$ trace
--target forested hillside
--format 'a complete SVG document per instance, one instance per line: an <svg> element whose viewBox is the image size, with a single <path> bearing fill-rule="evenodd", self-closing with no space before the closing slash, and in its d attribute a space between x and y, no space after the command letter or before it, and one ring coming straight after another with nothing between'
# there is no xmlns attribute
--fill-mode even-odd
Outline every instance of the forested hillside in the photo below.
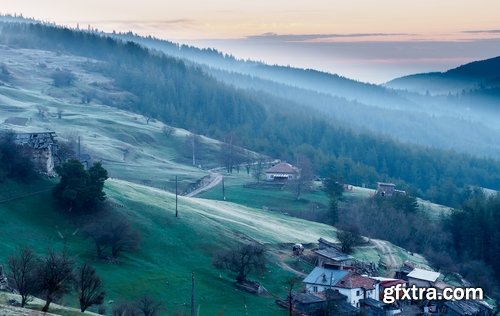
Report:
<svg viewBox="0 0 500 316"><path fill-rule="evenodd" d="M458 206L460 190L471 184L496 189L500 188L500 163L496 160L475 158L469 155L411 145L407 145L382 137L340 127L320 113L304 107L290 105L290 101L262 93L253 93L242 91L221 83L203 73L201 69L192 67L175 58L167 57L157 52L152 52L132 42L121 42L99 34L33 23L1 23L1 44L12 47L35 48L73 54L102 61L84 63L86 68L114 79L117 86L136 95L132 102L109 104L146 115L180 127L246 147L284 160L293 161L300 155L306 156L312 161L317 173L321 175L332 173L350 183L373 185L377 181L394 181L419 195L441 203Z"/></svg>
<svg viewBox="0 0 500 316"><path fill-rule="evenodd" d="M500 142L497 128L498 124L497 113L484 112L484 108L480 104L488 104L491 100L484 98L465 102L467 98L424 95L399 90L397 91L356 81L333 74L304 69L274 65L248 60L242 60L213 49L203 49L186 45L180 45L172 42L151 37L142 37L130 32L125 34L116 32L109 35L115 38L132 41L153 49L163 52L169 56L180 58L187 63L201 68L206 73L227 84L256 93L265 93L290 101L290 106L298 104L316 109L336 120L339 126L379 133L400 141L446 149L451 149L483 157L500 157Z"/></svg>

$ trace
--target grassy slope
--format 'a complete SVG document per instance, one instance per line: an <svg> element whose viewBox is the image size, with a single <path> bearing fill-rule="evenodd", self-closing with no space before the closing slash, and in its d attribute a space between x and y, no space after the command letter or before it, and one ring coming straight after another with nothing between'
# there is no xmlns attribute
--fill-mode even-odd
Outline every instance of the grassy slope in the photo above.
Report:
<svg viewBox="0 0 500 316"><path fill-rule="evenodd" d="M321 236L333 237L334 233L330 227L280 215L271 215L261 211L221 202L189 198L180 198L180 219L175 219L173 210L174 196L162 191L113 179L107 186L109 196L123 207L117 207L123 215L129 217L144 236L140 252L126 257L120 265L111 265L100 262L94 262L104 279L109 292L108 299L116 299L120 296L131 298L146 293L164 301L171 312L186 310L184 304L189 302L191 271L196 272L198 301L203 314L214 315L222 311L227 315L243 313L243 304L247 302L249 314L275 315L281 314L272 297L263 298L243 293L234 289L229 278L210 267L213 253L243 239L253 239L266 244L273 248L283 242L313 242ZM94 260L93 246L79 235L71 236L74 230L54 209L48 192L32 197L0 204L2 240L0 244L0 258L1 262L19 246L28 245L41 253L50 247L61 249L64 245L57 231L68 237L67 248L81 260ZM277 257L269 256L272 262L264 276L258 277L271 292L278 295L284 295L282 285L290 273L278 266ZM74 298L66 298L65 303L75 304Z"/></svg>
<svg viewBox="0 0 500 316"><path fill-rule="evenodd" d="M11 129L21 132L52 130L62 139L77 135L81 136L84 151L90 153L94 160L102 160L112 177L116 177L139 183L144 183L163 188L173 188L173 178L179 174L181 189L209 173L189 165L190 161L183 149L189 132L177 128L172 136L166 136L162 131L164 124L153 121L146 125L145 117L104 105L101 100L105 99L111 102L125 102L134 97L126 93L115 89L111 80L98 74L88 72L82 64L87 61L76 56L58 55L45 51L21 49L12 50L0 46L0 56L11 73L10 79L4 84L0 83L0 128ZM70 69L78 78L73 87L57 88L52 85L50 74L57 68ZM205 154L199 162L204 168L215 166L218 143L203 136L202 140L205 146ZM8 117L24 117L32 120L26 126L17 126L3 123ZM81 96L90 89L96 96L90 104L81 104ZM38 105L47 106L48 116L42 120L37 114ZM57 110L63 110L62 119L57 119ZM37 63L44 63L47 67L40 67Z"/></svg>
<svg viewBox="0 0 500 316"><path fill-rule="evenodd" d="M174 196L161 190L120 180L110 180L107 184L107 195L118 205L117 210L132 221L135 227L140 230L143 238L141 249L138 253L125 256L120 266L98 262L94 262L108 289L108 299L131 298L144 294L149 294L165 302L170 314L177 311L186 311L189 300L191 272L195 272L197 283L197 296L202 314L211 315L221 314L230 315L243 313L246 301L248 314L277 315L283 313L274 303L274 297L259 297L238 291L233 286L229 275L213 269L211 265L213 253L243 240L255 240L265 244L270 249L268 270L263 276L256 276L273 295L285 296L284 282L292 274L290 266L306 273L312 268L292 257L289 248L282 243L313 243L321 236L335 241L335 230L329 226L226 202L196 198L179 197L180 218L174 218ZM51 202L50 191L30 197L0 204L0 228L3 237L0 246L0 262L5 262L6 257L14 252L17 247L27 245L42 253L49 248L62 249L64 244L57 231L67 238L66 244L70 253L76 255L79 261L94 260L94 250L91 243L78 234L72 237L75 227L67 223ZM384 256L372 246L361 249L354 254L358 259L377 262ZM391 252L400 254L400 258L419 259L410 256L401 249L391 245ZM63 303L73 305L77 301L72 297L67 297Z"/></svg>
<svg viewBox="0 0 500 316"><path fill-rule="evenodd" d="M241 190L241 185L251 179L242 177L227 178L226 189L228 200L245 206L220 201L220 185L204 194L208 199L180 198L181 219L175 219L173 215L173 196L163 191L119 180L108 180L107 191L109 196L120 205L119 211L132 220L143 236L142 251L125 258L119 266L94 262L108 287L108 299L129 298L148 293L165 302L170 314L188 309L191 271L196 272L198 301L202 315L224 314L229 315L244 313L244 305L248 305L248 314L276 315L281 313L274 303L274 298L257 297L235 290L226 274L221 275L211 267L213 253L238 241L252 239L267 244L273 252L268 272L258 279L274 294L284 296L283 282L290 274L290 265L308 273L309 266L291 257L288 247L280 244L297 242L310 243L322 237L334 240L335 232L332 227L261 210L264 205L270 208L284 207L294 210L327 205L327 198L320 192L304 194L302 201L296 201L293 193L286 191ZM33 119L27 127L3 126L21 131L55 130L62 137L75 132L82 136L83 143L96 160L102 159L111 176L139 183L149 180L148 185L171 188L174 175L180 174L184 185L207 175L205 171L188 166L190 160L178 153L188 132L178 129L172 137L163 136L161 123L153 122L146 124L143 117L103 105L96 101L84 106L78 102L81 92L90 85L100 93L107 93L103 87L110 84L109 80L87 72L70 56L59 56L45 52L26 50L11 51L0 47L0 53L13 75L12 83L0 87L0 122L14 115ZM50 248L62 249L64 243L59 234L66 236L68 250L82 261L94 259L93 246L78 234L71 236L75 229L55 211L48 191L36 195L0 204L0 263L21 245L29 245L41 253ZM64 89L52 87L48 74L56 67L70 68L79 78L74 88ZM10 183L1 185L0 199L51 185L42 181L27 187ZM356 252L355 256L362 260L377 262L385 256L373 247L366 247ZM209 165L214 163L217 143L209 139L203 139L209 149L204 162ZM36 104L49 107L49 116L43 121L36 116ZM402 249L391 246L392 253L400 253L401 261L408 256ZM58 108L64 110L63 118L59 120L55 114ZM44 61L49 68L37 68L38 61ZM68 297L63 303L75 304L74 298ZM131 153L123 160L124 149L129 149Z"/></svg>

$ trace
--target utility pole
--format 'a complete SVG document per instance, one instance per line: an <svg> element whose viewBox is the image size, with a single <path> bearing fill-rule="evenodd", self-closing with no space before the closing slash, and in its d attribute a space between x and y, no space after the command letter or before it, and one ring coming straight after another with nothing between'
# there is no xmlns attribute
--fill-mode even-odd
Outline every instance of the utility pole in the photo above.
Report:
<svg viewBox="0 0 500 316"><path fill-rule="evenodd" d="M226 200L225 191L224 177L222 175L222 192L224 202Z"/></svg>
<svg viewBox="0 0 500 316"><path fill-rule="evenodd" d="M178 176L176 176L175 179L175 195L176 193L175 198L175 217L178 217Z"/></svg>
<svg viewBox="0 0 500 316"><path fill-rule="evenodd" d="M195 316L195 279L194 272L192 272L192 281L191 298L191 316Z"/></svg>
<svg viewBox="0 0 500 316"><path fill-rule="evenodd" d="M195 166L196 164L195 152L195 148L196 134L193 133L192 136L192 165Z"/></svg>
<svg viewBox="0 0 500 316"><path fill-rule="evenodd" d="M81 158L81 136L78 136L78 160L82 159Z"/></svg>

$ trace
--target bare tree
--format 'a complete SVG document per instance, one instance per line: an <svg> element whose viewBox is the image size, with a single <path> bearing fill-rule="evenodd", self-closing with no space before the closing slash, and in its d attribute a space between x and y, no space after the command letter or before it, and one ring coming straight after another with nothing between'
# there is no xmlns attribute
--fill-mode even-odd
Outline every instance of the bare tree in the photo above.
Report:
<svg viewBox="0 0 500 316"><path fill-rule="evenodd" d="M93 241L96 248L97 256L98 258L102 259L105 257L104 254L105 248L109 239L109 233L105 229L105 225L99 222L95 221L87 225L83 229L83 233L85 236Z"/></svg>
<svg viewBox="0 0 500 316"><path fill-rule="evenodd" d="M164 125L162 129L163 134L167 136L168 137L170 137L173 133L174 135L175 129L173 127L166 125Z"/></svg>
<svg viewBox="0 0 500 316"><path fill-rule="evenodd" d="M102 282L101 278L97 275L95 269L87 263L86 263L79 267L76 272L74 279L74 286L76 293L77 291L81 312L83 313L89 307L94 305L98 305L102 304L105 296L105 292L103 290Z"/></svg>
<svg viewBox="0 0 500 316"><path fill-rule="evenodd" d="M302 193L310 186L312 181L314 177L314 173L311 162L308 158L300 154L297 158L297 166L299 169L300 173L293 182L297 195L297 200L300 200Z"/></svg>
<svg viewBox="0 0 500 316"><path fill-rule="evenodd" d="M58 107L57 112L58 119L62 119L62 115L64 112L64 110L60 108L59 109Z"/></svg>
<svg viewBox="0 0 500 316"><path fill-rule="evenodd" d="M188 152L189 152L192 159L192 165L196 167L197 161L198 158L199 160L199 156L201 144L201 138L200 136L193 133L192 133L187 136L185 146Z"/></svg>
<svg viewBox="0 0 500 316"><path fill-rule="evenodd" d="M96 247L98 258L105 258L104 252L106 248L110 249L112 259L117 259L120 254L124 251L137 251L140 241L140 235L130 224L126 219L115 215L108 215L108 217L100 221L93 221L84 228L84 233L88 238L92 239Z"/></svg>
<svg viewBox="0 0 500 316"><path fill-rule="evenodd" d="M39 259L31 249L27 248L22 248L17 256L11 256L8 260L8 264L10 272L9 276L12 281L15 288L21 297L21 307L25 306L27 302L31 301L33 297L37 292L39 287L38 286L36 271L39 263Z"/></svg>
<svg viewBox="0 0 500 316"><path fill-rule="evenodd" d="M156 316L158 313L162 308L162 303L153 299L147 295L142 297L137 300L135 306L142 312L144 316Z"/></svg>
<svg viewBox="0 0 500 316"><path fill-rule="evenodd" d="M122 251L130 251L132 252L137 250L139 246L140 240L140 236L138 232L134 229L132 227L128 221L122 218L121 218L112 222L109 228L109 237L110 235L109 243L111 250L112 257L116 259Z"/></svg>
<svg viewBox="0 0 500 316"><path fill-rule="evenodd" d="M262 245L252 243L254 244L247 244L239 245L235 248L217 254L214 259L213 264L217 269L226 269L236 274L236 280L238 283L242 283L246 281L250 272L263 272L266 266L265 249Z"/></svg>
<svg viewBox="0 0 500 316"><path fill-rule="evenodd" d="M264 174L264 165L261 159L259 159L253 166L252 176L256 179L257 183L260 183L260 181L262 177Z"/></svg>
<svg viewBox="0 0 500 316"><path fill-rule="evenodd" d="M77 146L76 142L71 140L67 140L69 141L59 141L58 144L57 152L56 156L58 160L58 162L62 164L63 163L70 159L74 159L77 158L77 154L75 150Z"/></svg>
<svg viewBox="0 0 500 316"><path fill-rule="evenodd" d="M234 134L230 133L223 139L223 142L220 147L219 159L222 164L226 169L228 173L232 173L236 165L240 164L244 160L244 156L241 149L237 146L238 142L237 138Z"/></svg>
<svg viewBox="0 0 500 316"><path fill-rule="evenodd" d="M114 316L139 316L141 313L134 304L130 302L121 302L113 307L112 314Z"/></svg>
<svg viewBox="0 0 500 316"><path fill-rule="evenodd" d="M71 71L64 69L56 69L55 71L51 73L51 77L53 81L53 85L57 87L61 87L70 86L73 84L76 79L76 77Z"/></svg>
<svg viewBox="0 0 500 316"><path fill-rule="evenodd" d="M43 258L41 263L37 272L39 285L40 285L40 291L46 302L41 312L47 312L51 303L64 295L70 291L73 273L73 262L70 260L65 252L61 253L57 253L50 251L47 257Z"/></svg>
<svg viewBox="0 0 500 316"><path fill-rule="evenodd" d="M301 278L297 276L294 276L287 279L286 283L288 294L288 298L287 296L288 302L288 306L289 316L292 316L293 314L293 291L296 285L301 283L300 282Z"/></svg>
<svg viewBox="0 0 500 316"><path fill-rule="evenodd" d="M49 110L48 107L41 105L37 105L36 107L38 112L38 116L43 120L46 118L48 110Z"/></svg>

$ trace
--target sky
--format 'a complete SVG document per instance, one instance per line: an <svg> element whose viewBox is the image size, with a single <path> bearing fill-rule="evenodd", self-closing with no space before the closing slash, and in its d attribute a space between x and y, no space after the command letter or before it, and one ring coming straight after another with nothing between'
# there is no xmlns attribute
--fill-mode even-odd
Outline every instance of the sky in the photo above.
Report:
<svg viewBox="0 0 500 316"><path fill-rule="evenodd" d="M500 0L358 0L251 0L185 0L181 1L149 0L0 0L0 14L16 14L74 27L85 28L89 25L104 31L132 31L136 33L203 47L213 47L240 58L260 60L268 63L318 69L338 74L358 80L379 83L387 81L395 77L417 72L442 71L470 61L488 58L500 55Z"/></svg>

